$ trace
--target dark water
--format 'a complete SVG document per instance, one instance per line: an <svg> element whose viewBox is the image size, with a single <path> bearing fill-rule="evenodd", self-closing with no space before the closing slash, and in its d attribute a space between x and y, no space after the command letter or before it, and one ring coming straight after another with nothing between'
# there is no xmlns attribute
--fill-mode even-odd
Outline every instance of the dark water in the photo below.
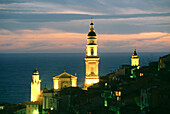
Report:
<svg viewBox="0 0 170 114"><path fill-rule="evenodd" d="M57 75L61 73L66 69L66 72L73 74L77 73L78 81L78 86L82 87L83 86L85 70L85 63L84 59L85 55L84 53L67 53L63 54L59 53L41 54L37 54L33 53L35 54L0 54L0 103L2 102L19 103L30 100L30 85L32 78L32 73L35 67L39 69L38 70L40 74L40 79L42 80L41 87L42 89L44 86L46 82L46 84L48 89L52 88L52 78L55 74ZM121 65L124 64L130 64L130 60L132 55L132 53L100 53L99 55L100 59L100 63L99 68L100 76L103 76L111 72L112 72ZM169 54L165 52L155 53L150 53L146 52L148 53L137 53L140 58L140 66L147 65L148 65L149 62L154 61L158 61L159 57L167 54Z"/></svg>

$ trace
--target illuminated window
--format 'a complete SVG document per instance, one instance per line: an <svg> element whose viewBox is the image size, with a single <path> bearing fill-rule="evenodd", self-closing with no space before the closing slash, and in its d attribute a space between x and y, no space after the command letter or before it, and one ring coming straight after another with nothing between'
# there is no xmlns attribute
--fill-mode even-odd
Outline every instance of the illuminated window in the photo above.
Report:
<svg viewBox="0 0 170 114"><path fill-rule="evenodd" d="M115 91L116 96L121 96L121 91Z"/></svg>
<svg viewBox="0 0 170 114"><path fill-rule="evenodd" d="M160 68L162 68L162 65L160 65Z"/></svg>
<svg viewBox="0 0 170 114"><path fill-rule="evenodd" d="M140 73L140 76L143 76L143 73Z"/></svg>

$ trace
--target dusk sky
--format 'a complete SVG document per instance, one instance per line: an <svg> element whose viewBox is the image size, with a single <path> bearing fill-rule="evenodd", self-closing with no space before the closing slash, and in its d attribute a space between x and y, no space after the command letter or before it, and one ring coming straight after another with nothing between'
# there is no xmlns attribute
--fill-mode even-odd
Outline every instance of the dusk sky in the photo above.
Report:
<svg viewBox="0 0 170 114"><path fill-rule="evenodd" d="M99 52L132 52L136 46L137 52L170 52L170 0L0 0L0 53L69 53L85 53L86 45L86 40L89 29L89 26L91 19L89 18L93 17L96 32L98 40L98 46Z"/></svg>

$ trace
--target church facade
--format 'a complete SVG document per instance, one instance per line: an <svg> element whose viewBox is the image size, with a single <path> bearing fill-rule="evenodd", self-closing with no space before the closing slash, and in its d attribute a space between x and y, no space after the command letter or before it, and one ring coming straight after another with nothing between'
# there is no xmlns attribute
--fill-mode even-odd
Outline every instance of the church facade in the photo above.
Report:
<svg viewBox="0 0 170 114"><path fill-rule="evenodd" d="M66 87L76 87L77 85L77 81L76 72L74 77L73 75L72 75L68 73L64 70L64 73L61 74L57 76L53 77L53 87L55 90L59 90Z"/></svg>

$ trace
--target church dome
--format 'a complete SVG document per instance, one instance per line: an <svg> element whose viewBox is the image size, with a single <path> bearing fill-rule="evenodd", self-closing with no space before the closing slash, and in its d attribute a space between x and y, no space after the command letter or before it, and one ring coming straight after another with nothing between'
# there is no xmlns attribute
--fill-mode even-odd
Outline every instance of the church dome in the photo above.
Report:
<svg viewBox="0 0 170 114"><path fill-rule="evenodd" d="M90 25L94 25L92 21Z"/></svg>
<svg viewBox="0 0 170 114"><path fill-rule="evenodd" d="M38 71L36 67L35 70L33 72L34 76L35 75L40 73Z"/></svg>
<svg viewBox="0 0 170 114"><path fill-rule="evenodd" d="M88 36L96 36L96 33L92 31L91 30L88 34Z"/></svg>

